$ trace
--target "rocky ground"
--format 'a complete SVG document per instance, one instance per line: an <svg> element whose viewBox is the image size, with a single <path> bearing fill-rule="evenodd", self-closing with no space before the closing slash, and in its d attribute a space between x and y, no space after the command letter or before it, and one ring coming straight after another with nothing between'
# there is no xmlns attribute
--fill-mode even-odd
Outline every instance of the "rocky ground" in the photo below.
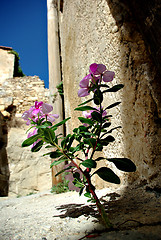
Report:
<svg viewBox="0 0 161 240"><path fill-rule="evenodd" d="M96 210L95 205L87 204L86 199L84 196L79 197L79 194L75 192L70 192L58 194L52 194L48 191L28 196L17 198L1 198L0 205L1 218L0 229L0 240L79 240L83 239L112 240L157 240L161 239L161 195L158 190L154 190L146 187L143 188L134 186L136 187L126 189L123 193L120 189L112 193L107 189L105 189L98 191L98 195L101 199L105 207L114 226L114 229L107 231L101 222Z"/></svg>

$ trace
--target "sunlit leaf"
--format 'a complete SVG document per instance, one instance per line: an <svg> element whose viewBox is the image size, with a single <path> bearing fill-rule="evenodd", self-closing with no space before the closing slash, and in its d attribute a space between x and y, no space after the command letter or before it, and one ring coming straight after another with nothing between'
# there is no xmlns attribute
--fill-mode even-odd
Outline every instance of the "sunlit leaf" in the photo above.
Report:
<svg viewBox="0 0 161 240"><path fill-rule="evenodd" d="M31 151L33 152L37 152L41 149L43 145L43 141L42 140L40 141L33 147L32 147Z"/></svg>
<svg viewBox="0 0 161 240"><path fill-rule="evenodd" d="M78 117L78 118L81 122L86 124L93 125L93 121L90 119L89 119L82 117Z"/></svg>
<svg viewBox="0 0 161 240"><path fill-rule="evenodd" d="M69 160L65 158L61 159L63 158L60 159L53 162L52 163L50 166L51 169L52 167L57 165L63 162Z"/></svg>
<svg viewBox="0 0 161 240"><path fill-rule="evenodd" d="M90 192L87 192L83 195L86 197L91 198L91 196Z"/></svg>
<svg viewBox="0 0 161 240"><path fill-rule="evenodd" d="M85 167L90 168L96 168L96 164L97 165L95 161L91 159L86 159L88 160L84 160L81 164Z"/></svg>
<svg viewBox="0 0 161 240"><path fill-rule="evenodd" d="M72 169L70 168L74 168L72 166L68 166L68 167L63 169L56 174L55 177L56 177L60 174L66 171L67 170Z"/></svg>
<svg viewBox="0 0 161 240"><path fill-rule="evenodd" d="M72 153L73 149L72 151L71 146L75 138L75 135L74 134L70 137L69 142L67 146L67 150L70 150Z"/></svg>
<svg viewBox="0 0 161 240"><path fill-rule="evenodd" d="M22 144L22 147L26 147L31 145L38 140L41 136L38 134L36 134L32 136L31 137L26 139Z"/></svg>
<svg viewBox="0 0 161 240"><path fill-rule="evenodd" d="M97 144L95 151L102 151L103 149L103 148L102 144L98 143Z"/></svg>
<svg viewBox="0 0 161 240"><path fill-rule="evenodd" d="M63 155L63 153L61 153L61 152L57 150L58 151L54 151L50 153L50 158L57 158Z"/></svg>
<svg viewBox="0 0 161 240"><path fill-rule="evenodd" d="M70 117L66 119L65 119L62 121L54 125L51 129L54 129L58 127L59 126L63 125L64 123L70 119Z"/></svg>
<svg viewBox="0 0 161 240"><path fill-rule="evenodd" d="M55 132L50 128L45 128L44 130L43 128L44 138L45 142L50 143L52 143L55 139Z"/></svg>
<svg viewBox="0 0 161 240"><path fill-rule="evenodd" d="M79 196L81 196L83 192L84 188L84 187L83 185L80 189L79 194Z"/></svg>
<svg viewBox="0 0 161 240"><path fill-rule="evenodd" d="M89 102L93 100L93 98L90 99L78 105L79 106L81 106L88 103Z"/></svg>
<svg viewBox="0 0 161 240"><path fill-rule="evenodd" d="M68 142L71 135L72 134L68 134L62 141L61 143L61 147L64 148Z"/></svg>
<svg viewBox="0 0 161 240"><path fill-rule="evenodd" d="M88 106L82 106L84 107L80 107L73 109L75 110L82 111L93 110L97 110L95 108Z"/></svg>

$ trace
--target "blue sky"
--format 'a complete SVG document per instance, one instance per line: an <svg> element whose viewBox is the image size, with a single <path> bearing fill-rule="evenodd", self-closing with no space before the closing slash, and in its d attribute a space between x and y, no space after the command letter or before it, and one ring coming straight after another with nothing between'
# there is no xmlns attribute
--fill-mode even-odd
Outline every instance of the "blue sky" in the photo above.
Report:
<svg viewBox="0 0 161 240"><path fill-rule="evenodd" d="M48 67L47 44L47 0L0 0L0 45L3 46L11 47L19 53L20 59L20 65L25 75L31 76L36 75L40 77L45 83L45 87L48 88Z"/></svg>

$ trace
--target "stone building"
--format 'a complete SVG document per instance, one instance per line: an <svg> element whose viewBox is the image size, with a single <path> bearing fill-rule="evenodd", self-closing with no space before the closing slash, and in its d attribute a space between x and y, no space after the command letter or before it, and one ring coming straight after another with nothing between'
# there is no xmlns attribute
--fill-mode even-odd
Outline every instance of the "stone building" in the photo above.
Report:
<svg viewBox="0 0 161 240"><path fill-rule="evenodd" d="M47 153L45 150L40 153L35 154L31 152L30 148L22 148L21 145L27 136L26 132L28 128L22 118L21 120L22 113L30 108L36 100L40 101L49 102L49 89L45 89L43 81L37 76L13 77L14 69L14 54L11 54L11 48L4 47L0 47L0 97L0 196L4 196L8 194L11 195L24 195L35 192L50 189L52 185L52 180L50 166L50 159L47 157L42 157L43 153Z"/></svg>
<svg viewBox="0 0 161 240"><path fill-rule="evenodd" d="M135 0L130 1L122 0L80 0L76 1L72 0L61 0L57 1L51 0L47 0L48 6L48 24L49 58L49 88L53 90L56 83L60 81L60 76L62 75L64 90L65 117L73 117L67 124L67 133L70 133L73 128L77 126L78 122L77 118L79 113L74 110L81 102L88 98L82 99L78 98L77 93L79 86L79 82L88 72L89 65L94 62L105 64L109 70L114 71L116 76L112 84L121 83L125 85L123 89L116 94L108 94L103 103L110 105L110 104L121 100L122 104L109 112L113 115L112 126L121 125L122 129L115 131L114 135L116 140L103 154L109 157L127 157L134 161L137 167L137 172L130 174L121 174L122 183L126 185L130 182L137 182L156 190L161 188L160 182L161 178L160 148L161 144L161 127L160 123L161 111L161 97L160 93L161 89L160 79L161 75L161 56L160 51L161 47L160 43L161 31L160 23L161 15L161 3L156 0L141 1ZM95 184L99 187L110 186L102 182L99 178L95 178ZM60 63L59 67L54 66L55 62ZM52 59L49 55L53 52ZM55 78L51 77L55 74Z"/></svg>

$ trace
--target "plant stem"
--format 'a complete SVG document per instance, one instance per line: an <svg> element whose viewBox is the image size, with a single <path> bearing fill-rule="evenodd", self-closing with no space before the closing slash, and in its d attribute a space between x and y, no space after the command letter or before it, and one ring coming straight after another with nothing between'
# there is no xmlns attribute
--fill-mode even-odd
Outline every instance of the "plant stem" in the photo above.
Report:
<svg viewBox="0 0 161 240"><path fill-rule="evenodd" d="M90 180L90 176L89 178L86 174L86 178L88 183L89 189L96 202L96 205L101 216L104 223L107 228L112 228L112 225L108 217L107 213L106 213L104 208L97 196L95 192L94 188Z"/></svg>
<svg viewBox="0 0 161 240"><path fill-rule="evenodd" d="M111 224L103 206L97 196L95 192L94 187L91 182L89 172L88 170L86 173L78 166L79 165L72 160L74 159L72 159L65 153L63 151L56 143L53 144L70 160L77 168L78 169L79 169L86 178L89 188L89 190L96 202L96 205L101 216L103 221L104 222L106 227L108 228L112 228L112 224Z"/></svg>

